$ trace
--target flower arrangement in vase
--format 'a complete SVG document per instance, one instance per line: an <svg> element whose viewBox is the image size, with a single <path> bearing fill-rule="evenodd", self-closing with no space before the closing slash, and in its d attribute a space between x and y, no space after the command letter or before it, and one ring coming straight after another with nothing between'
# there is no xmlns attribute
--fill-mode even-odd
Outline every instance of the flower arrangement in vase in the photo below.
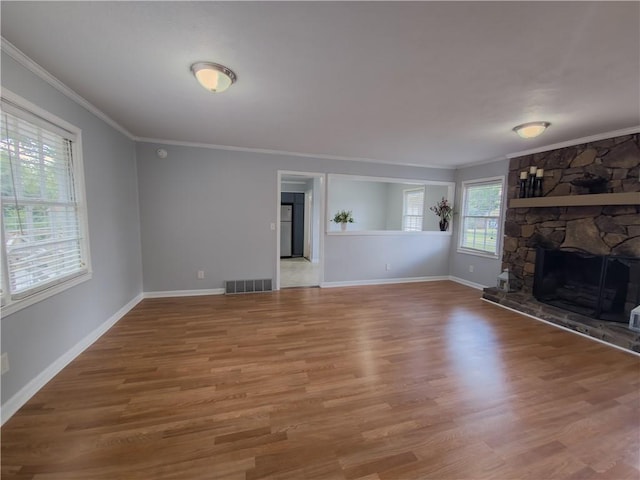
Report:
<svg viewBox="0 0 640 480"><path fill-rule="evenodd" d="M347 223L354 223L355 221L352 214L352 211L341 210L336 213L331 221L332 221L341 225L341 230L344 231L346 230Z"/></svg>
<svg viewBox="0 0 640 480"><path fill-rule="evenodd" d="M430 207L430 210L434 212L440 218L439 225L441 231L447 231L449 226L450 221L454 213L453 209L449 203L448 200L443 197L441 198L443 199L434 206Z"/></svg>

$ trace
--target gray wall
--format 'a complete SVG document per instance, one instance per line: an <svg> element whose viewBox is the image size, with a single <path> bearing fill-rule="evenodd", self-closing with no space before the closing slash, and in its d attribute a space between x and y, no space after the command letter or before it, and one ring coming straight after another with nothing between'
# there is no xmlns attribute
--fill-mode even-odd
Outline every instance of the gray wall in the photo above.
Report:
<svg viewBox="0 0 640 480"><path fill-rule="evenodd" d="M1 85L55 115L82 129L83 153L86 187L93 278L90 280L6 317L1 321L1 350L9 355L10 370L2 376L2 404L77 343L107 320L142 291L140 236L135 149L134 143L14 61L3 52Z"/></svg>
<svg viewBox="0 0 640 480"><path fill-rule="evenodd" d="M341 235L329 236L326 249L325 282L359 281L374 279L385 279L448 275L448 261L450 252L451 234L435 233L425 233L373 236L359 236ZM392 270L386 271L385 266L389 262Z"/></svg>
<svg viewBox="0 0 640 480"><path fill-rule="evenodd" d="M251 278L275 278L277 261L276 254L276 232L270 229L270 223L275 223L279 202L277 198L277 171L282 170L454 181L454 170L391 166L380 164L165 145L169 157L160 160L155 154L158 144L138 143L137 147L144 282L144 292L207 289L222 288L224 280ZM370 236L352 235L329 235L325 237L325 281L346 281L415 276L448 275L449 236L439 234ZM205 270L205 279L197 280L197 270ZM392 263L392 270L385 271L385 263Z"/></svg>
<svg viewBox="0 0 640 480"><path fill-rule="evenodd" d="M457 252L457 247L459 239L460 215L462 207L462 182L476 179L487 178L504 175L506 180L508 173L509 160L505 159L489 163L456 170L456 200L453 207L457 213L454 218L453 227L453 236L449 269L450 275L485 286L493 286L497 280L496 276L500 273L501 261L501 250L498 257L494 259L470 254ZM506 191L503 192L502 225L504 221L504 211L506 207ZM474 267L474 272L469 272L469 265Z"/></svg>
<svg viewBox="0 0 640 480"><path fill-rule="evenodd" d="M329 178L327 210L328 218L332 219L337 212L342 210L351 211L355 222L348 225L348 230L355 231L376 231L385 230L386 224L387 202L387 182L381 182L353 180L337 177ZM334 222L329 222L329 231L341 231L341 225Z"/></svg>

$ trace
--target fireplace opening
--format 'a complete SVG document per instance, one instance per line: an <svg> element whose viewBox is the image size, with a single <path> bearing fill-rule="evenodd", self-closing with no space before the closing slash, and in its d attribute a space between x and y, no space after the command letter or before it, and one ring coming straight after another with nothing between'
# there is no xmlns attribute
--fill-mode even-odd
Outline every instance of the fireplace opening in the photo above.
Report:
<svg viewBox="0 0 640 480"><path fill-rule="evenodd" d="M534 277L533 294L539 301L593 318L622 323L628 323L631 310L640 303L640 259L636 258L611 256L601 256L561 250L549 250L538 247L536 254L536 261Z"/></svg>

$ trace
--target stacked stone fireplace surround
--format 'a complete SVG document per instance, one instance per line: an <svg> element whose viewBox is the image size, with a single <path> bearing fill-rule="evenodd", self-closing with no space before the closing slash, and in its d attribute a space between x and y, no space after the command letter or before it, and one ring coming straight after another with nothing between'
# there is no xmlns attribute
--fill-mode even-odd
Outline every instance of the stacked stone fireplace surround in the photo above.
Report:
<svg viewBox="0 0 640 480"><path fill-rule="evenodd" d="M549 249L576 250L598 255L610 255L640 258L640 193L636 200L630 205L560 206L529 208L508 208L505 217L502 269L510 269L511 293L505 293L495 288L485 289L484 298L537 317L581 332L633 351L640 352L640 335L623 324L597 320L537 302L532 296L537 246ZM590 195L586 187L572 185L572 180L594 175L607 178L603 193L640 192L640 137L638 133L514 158L510 160L507 195L508 203L519 196L519 176L521 171L528 171L531 166L544 169L543 197L561 197L571 195Z"/></svg>

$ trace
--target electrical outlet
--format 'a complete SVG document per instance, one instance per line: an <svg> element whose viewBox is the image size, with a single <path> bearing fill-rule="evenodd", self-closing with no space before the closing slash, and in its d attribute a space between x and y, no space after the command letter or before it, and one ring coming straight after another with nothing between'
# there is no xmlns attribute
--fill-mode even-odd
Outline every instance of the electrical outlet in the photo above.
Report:
<svg viewBox="0 0 640 480"><path fill-rule="evenodd" d="M273 232L274 231L276 230L276 226L275 223L270 223L270 228Z"/></svg>
<svg viewBox="0 0 640 480"><path fill-rule="evenodd" d="M197 273L197 278L200 279L204 279L205 277L204 271L203 270L199 270Z"/></svg>
<svg viewBox="0 0 640 480"><path fill-rule="evenodd" d="M9 354L5 353L1 355L0 360L0 368L1 374L5 374L9 369L8 355Z"/></svg>
<svg viewBox="0 0 640 480"><path fill-rule="evenodd" d="M469 265L469 272L472 273L474 272L474 265Z"/></svg>
<svg viewBox="0 0 640 480"><path fill-rule="evenodd" d="M390 263L386 263L385 265L385 269L386 271L390 271L391 269L391 265Z"/></svg>

